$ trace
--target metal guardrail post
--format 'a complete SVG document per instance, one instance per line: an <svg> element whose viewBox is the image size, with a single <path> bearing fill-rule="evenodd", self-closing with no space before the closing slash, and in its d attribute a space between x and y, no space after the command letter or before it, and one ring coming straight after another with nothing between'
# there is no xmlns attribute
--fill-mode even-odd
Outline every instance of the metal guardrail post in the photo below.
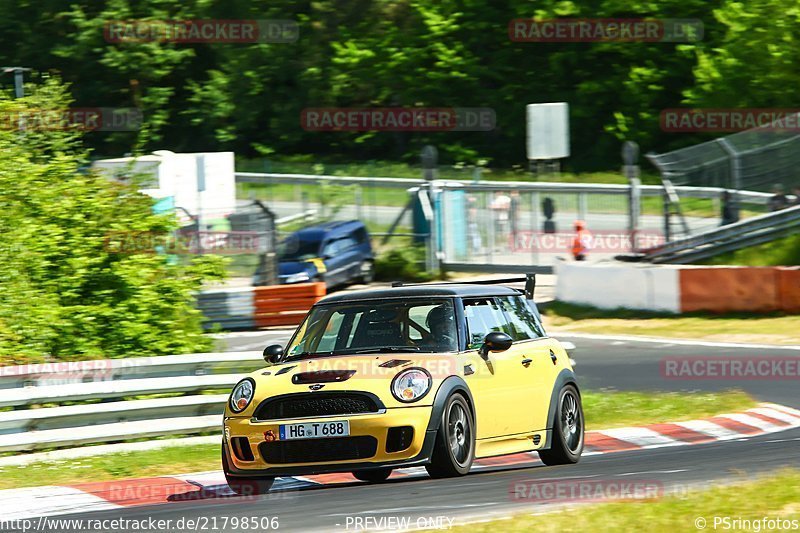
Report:
<svg viewBox="0 0 800 533"><path fill-rule="evenodd" d="M729 156L730 160L731 174L731 183L735 192L732 194L732 203L735 216L735 219L739 219L740 212L739 197L738 191L741 189L741 164L740 155L735 149L728 139L723 137L716 140Z"/></svg>
<svg viewBox="0 0 800 533"><path fill-rule="evenodd" d="M577 199L578 207L578 218L585 221L587 219L588 209L587 200L587 196L585 192L580 192Z"/></svg>

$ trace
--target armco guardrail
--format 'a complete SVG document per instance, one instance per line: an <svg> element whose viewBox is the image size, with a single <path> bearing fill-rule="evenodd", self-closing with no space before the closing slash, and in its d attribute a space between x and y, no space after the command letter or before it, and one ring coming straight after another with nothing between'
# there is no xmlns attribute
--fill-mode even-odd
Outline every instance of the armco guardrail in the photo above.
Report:
<svg viewBox="0 0 800 533"><path fill-rule="evenodd" d="M691 263L743 248L762 244L797 232L800 227L800 206L758 216L688 237L675 240L645 252L644 260L654 263Z"/></svg>
<svg viewBox="0 0 800 533"><path fill-rule="evenodd" d="M231 330L252 329L263 327L293 325L299 324L311 306L325 294L325 283L304 283L299 284L258 287L219 289L204 291L198 295L198 304L206 319L204 325L205 329L212 329L217 325L223 329Z"/></svg>
<svg viewBox="0 0 800 533"><path fill-rule="evenodd" d="M0 412L0 452L25 451L170 435L186 435L216 431L219 427L227 390L247 373L265 365L260 351L243 352L177 355L171 356L0 367L0 407L14 407L14 410ZM186 395L163 398L129 399L133 397L167 393L190 393ZM73 405L56 405L68 402L100 399L104 402ZM32 407L55 404L51 407Z"/></svg>
<svg viewBox="0 0 800 533"><path fill-rule="evenodd" d="M0 367L0 390L16 388L87 383L99 381L124 380L178 376L199 376L211 374L232 373L255 370L264 364L261 353L256 351L243 351L243 352L187 354L137 358L38 363L24 365Z"/></svg>

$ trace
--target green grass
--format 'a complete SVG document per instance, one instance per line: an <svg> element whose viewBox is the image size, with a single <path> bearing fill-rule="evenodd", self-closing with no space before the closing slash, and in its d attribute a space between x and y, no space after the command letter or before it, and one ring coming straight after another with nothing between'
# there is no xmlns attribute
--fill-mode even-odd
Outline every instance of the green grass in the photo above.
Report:
<svg viewBox="0 0 800 533"><path fill-rule="evenodd" d="M311 156L294 156L276 160L252 159L248 160L236 159L237 172L261 172L362 177L388 177L412 179L422 179L422 170L418 165L389 161L369 161L341 163L320 160ZM608 171L579 173L563 172L558 175L549 175L536 176L521 166L517 165L510 168L489 168L483 165L479 168L481 180L502 181L552 181L570 183L627 183L627 179L619 171ZM469 164L454 164L438 166L438 177L442 179L451 179L463 181L471 181L475 178L476 166ZM660 178L655 173L644 173L641 180L646 184L660 184Z"/></svg>
<svg viewBox="0 0 800 533"><path fill-rule="evenodd" d="M710 417L719 414L742 411L754 407L757 402L747 394L741 391L727 391L719 393L712 393L632 392L604 391L586 391L581 394L587 430L597 430L653 423L674 422Z"/></svg>
<svg viewBox="0 0 800 533"><path fill-rule="evenodd" d="M732 342L782 344L800 344L800 319L797 315L736 313L720 315L699 312L687 313L680 315L624 309L606 310L560 302L552 302L541 307L545 324L556 337L559 332L576 332L611 335L636 335Z"/></svg>
<svg viewBox="0 0 800 533"><path fill-rule="evenodd" d="M63 485L137 477L157 476L219 469L219 445L175 446L156 450L132 452L83 458L59 462L44 462L31 466L0 467L0 489L17 488L50 484ZM755 401L743 392L733 391L710 394L644 393L634 392L585 391L582 398L588 430L701 418L718 414L743 410L755 406Z"/></svg>
<svg viewBox="0 0 800 533"><path fill-rule="evenodd" d="M800 265L800 233L760 245L730 252L708 260L705 264L716 265L766 266L791 266Z"/></svg>
<svg viewBox="0 0 800 533"><path fill-rule="evenodd" d="M219 469L220 445L195 445L193 446L176 446L153 450L113 454L82 458L65 461L36 463L35 466L17 466L0 468L0 489L18 488L45 485L67 485L98 481L104 481L127 478L156 476Z"/></svg>
<svg viewBox="0 0 800 533"><path fill-rule="evenodd" d="M737 484L718 487L708 490L681 491L677 494L658 499L640 500L631 500L580 507L562 511L473 524L454 528L455 532L490 533L502 531L570 532L601 531L636 531L645 530L649 533L671 533L685 531L703 531L695 525L700 517L705 521L705 531L758 531L779 530L764 528L761 521L764 517L792 521L797 524L800 519L800 471L787 469L755 481L739 479ZM727 527L721 522L714 528L714 517L725 517L746 519L757 523L743 528Z"/></svg>

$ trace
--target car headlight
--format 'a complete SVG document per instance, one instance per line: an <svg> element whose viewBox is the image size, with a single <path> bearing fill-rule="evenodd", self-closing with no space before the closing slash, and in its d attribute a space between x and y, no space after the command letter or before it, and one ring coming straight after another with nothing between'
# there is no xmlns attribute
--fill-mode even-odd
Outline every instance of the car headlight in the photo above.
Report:
<svg viewBox="0 0 800 533"><path fill-rule="evenodd" d="M229 405L232 411L236 413L239 413L246 409L252 400L254 393L255 385L253 379L248 378L239 382L234 388L230 396Z"/></svg>
<svg viewBox="0 0 800 533"><path fill-rule="evenodd" d="M408 403L416 401L424 397L430 390L432 383L431 375L424 369L420 368L412 368L400 372L393 380L391 384L391 391L394 397L399 401L404 403Z"/></svg>
<svg viewBox="0 0 800 533"><path fill-rule="evenodd" d="M297 283L307 281L311 279L308 272L301 272L289 275L288 275L284 283Z"/></svg>

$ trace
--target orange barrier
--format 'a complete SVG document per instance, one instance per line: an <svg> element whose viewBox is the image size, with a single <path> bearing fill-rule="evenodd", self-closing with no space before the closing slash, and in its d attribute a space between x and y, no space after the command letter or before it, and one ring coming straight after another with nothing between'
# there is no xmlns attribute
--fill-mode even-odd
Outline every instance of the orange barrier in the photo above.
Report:
<svg viewBox="0 0 800 533"><path fill-rule="evenodd" d="M780 309L787 312L800 313L800 268L796 267L792 268L785 267L777 269L777 283L780 302Z"/></svg>
<svg viewBox="0 0 800 533"><path fill-rule="evenodd" d="M766 267L726 267L685 267L680 269L680 299L682 312L700 311L725 312L746 312L797 311L800 307L800 270Z"/></svg>
<svg viewBox="0 0 800 533"><path fill-rule="evenodd" d="M326 294L325 283L305 283L299 284L259 287L253 289L253 293L255 312L255 323L256 327L295 325L299 324L312 305Z"/></svg>

